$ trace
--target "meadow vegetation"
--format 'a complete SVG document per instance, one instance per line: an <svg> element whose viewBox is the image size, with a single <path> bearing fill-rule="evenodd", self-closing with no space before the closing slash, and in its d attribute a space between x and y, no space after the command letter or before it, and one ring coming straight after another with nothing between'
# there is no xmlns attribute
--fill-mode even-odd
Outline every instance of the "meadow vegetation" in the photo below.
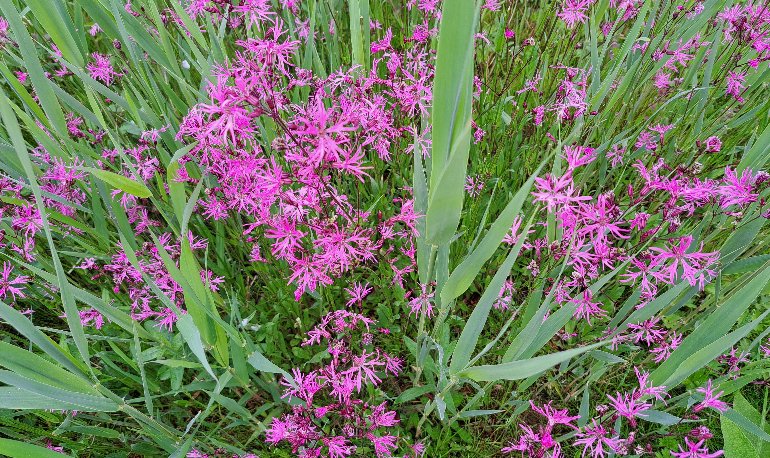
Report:
<svg viewBox="0 0 770 458"><path fill-rule="evenodd" d="M523 0L0 0L0 455L19 457L406 457L516 456L538 458L592 457L759 458L770 456L770 326L770 174L770 4L765 0Z"/></svg>

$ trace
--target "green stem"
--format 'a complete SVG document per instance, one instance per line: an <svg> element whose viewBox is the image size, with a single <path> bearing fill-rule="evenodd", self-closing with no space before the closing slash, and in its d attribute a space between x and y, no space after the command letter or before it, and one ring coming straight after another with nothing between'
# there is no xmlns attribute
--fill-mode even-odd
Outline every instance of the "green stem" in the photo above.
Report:
<svg viewBox="0 0 770 458"><path fill-rule="evenodd" d="M425 329L426 325L426 315L421 312L419 320L417 337L416 341L417 345L417 354L414 382L413 382L416 387L420 380L422 374L424 361L420 356L421 352L420 350L427 336ZM430 284L433 278L438 247L437 245L431 245L428 268L427 282ZM426 289L429 285L425 285Z"/></svg>

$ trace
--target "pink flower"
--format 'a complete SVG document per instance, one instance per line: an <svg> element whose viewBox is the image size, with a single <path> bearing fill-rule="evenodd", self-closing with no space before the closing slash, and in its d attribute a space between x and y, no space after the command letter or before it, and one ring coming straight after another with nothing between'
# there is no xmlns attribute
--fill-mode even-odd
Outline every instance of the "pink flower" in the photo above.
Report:
<svg viewBox="0 0 770 458"><path fill-rule="evenodd" d="M689 438L685 438L685 443L686 451L680 443L678 452L670 451L671 455L675 458L716 458L722 456L724 452L722 450L710 453L707 447L703 446L705 440L701 440L698 442L691 441Z"/></svg>
<svg viewBox="0 0 770 458"><path fill-rule="evenodd" d="M29 282L30 277L23 275L11 277L13 269L11 263L6 261L3 264L2 272L0 272L0 298L5 299L10 295L15 302L17 298L25 298L24 289L21 285L24 285Z"/></svg>
<svg viewBox="0 0 770 458"><path fill-rule="evenodd" d="M523 424L518 425L522 429L523 433L519 438L518 442L512 442L507 446L500 450L504 453L513 453L517 451L523 452L527 456L549 456L556 458L561 457L561 448L560 444L554 441L549 428L542 429L539 433L535 433L532 428ZM549 450L549 455L544 454Z"/></svg>
<svg viewBox="0 0 770 458"><path fill-rule="evenodd" d="M293 274L288 278L290 283L294 282L297 286L294 294L295 300L299 301L300 297L307 291L314 292L319 284L330 285L334 282L324 271L324 266L321 262L303 257L293 261Z"/></svg>
<svg viewBox="0 0 770 458"><path fill-rule="evenodd" d="M381 360L379 352L374 353L370 353L363 349L362 354L352 356L350 369L346 370L341 374L349 376L356 388L360 392L364 383L368 383L372 385L377 386L382 381L377 374L378 369L385 366L385 362Z"/></svg>
<svg viewBox="0 0 770 458"><path fill-rule="evenodd" d="M246 19L246 23L247 27L250 27L256 23L258 29L260 29L262 24L270 20L275 14L274 12L270 11L271 3L269 0L244 0L238 5L233 7L233 12L242 14Z"/></svg>
<svg viewBox="0 0 770 458"><path fill-rule="evenodd" d="M483 6L483 8L493 12L499 11L501 6L501 0L485 0L485 2Z"/></svg>
<svg viewBox="0 0 770 458"><path fill-rule="evenodd" d="M478 197L481 193L484 188L484 182L477 177L468 176L466 179L466 183L464 189L468 193L470 197Z"/></svg>
<svg viewBox="0 0 770 458"><path fill-rule="evenodd" d="M729 166L725 168L725 174L723 180L723 184L718 187L717 191L722 197L720 204L722 208L726 208L732 205L737 205L742 208L757 200L758 194L753 192L756 181L756 177L749 168L744 170L739 178L737 174L737 170L733 170Z"/></svg>
<svg viewBox="0 0 770 458"><path fill-rule="evenodd" d="M658 146L657 138L649 132L644 131L640 133L635 144L635 148L644 148L648 149L652 151L656 150Z"/></svg>
<svg viewBox="0 0 770 458"><path fill-rule="evenodd" d="M119 77L124 74L115 71L110 61L110 56L97 53L93 53L92 56L95 62L87 64L87 69L91 77L96 80L101 82L107 86L110 86L114 81L115 77Z"/></svg>
<svg viewBox="0 0 770 458"><path fill-rule="evenodd" d="M660 322L660 318L655 317L637 324L629 324L628 327L631 331L629 331L629 336L633 339L634 343L638 343L644 341L648 346L660 340L666 336L666 331L657 327L658 323Z"/></svg>
<svg viewBox="0 0 770 458"><path fill-rule="evenodd" d="M55 452L62 453L63 455L64 451L64 450L62 446L54 446L52 442L49 440L48 439L46 446L46 448Z"/></svg>
<svg viewBox="0 0 770 458"><path fill-rule="evenodd" d="M573 315L576 319L585 319L590 326L591 324L591 318L596 317L607 317L607 312L602 309L600 302L592 302L592 293L589 289L585 289L582 294L572 298L572 301L578 305Z"/></svg>
<svg viewBox="0 0 770 458"><path fill-rule="evenodd" d="M740 371L740 364L749 362L748 353L744 352L740 352L736 347L733 347L729 353L721 355L716 359L719 363L728 366L728 372L733 375L736 379Z"/></svg>
<svg viewBox="0 0 770 458"><path fill-rule="evenodd" d="M346 293L351 297L346 304L347 308L356 305L361 306L363 299L373 290L371 286L366 282L362 284L358 282L353 282L351 287L344 289Z"/></svg>
<svg viewBox="0 0 770 458"><path fill-rule="evenodd" d="M327 449L330 458L343 458L351 455L355 452L356 448L355 446L347 444L347 440L342 435L329 438L325 437L322 440Z"/></svg>
<svg viewBox="0 0 770 458"><path fill-rule="evenodd" d="M524 82L523 88L515 92L518 94L524 93L530 91L536 94L540 92L537 86L542 80L540 73L536 73L534 77Z"/></svg>
<svg viewBox="0 0 770 458"><path fill-rule="evenodd" d="M663 70L659 70L656 74L653 79L654 83L653 83L655 87L662 91L671 87L674 83L671 79L671 75Z"/></svg>
<svg viewBox="0 0 770 458"><path fill-rule="evenodd" d="M583 200L590 200L591 198L587 196L574 196L575 191L573 186L571 173L568 172L559 178L550 173L546 178L535 178L535 185L536 191L532 193L535 202L542 202L546 203L547 210L550 212L554 211L557 207L562 205Z"/></svg>
<svg viewBox="0 0 770 458"><path fill-rule="evenodd" d="M649 379L650 373L643 371L636 367L634 367L634 371L637 377L640 387L638 393L643 396L651 396L660 401L664 401L664 397L669 395L666 392L666 386L654 386Z"/></svg>
<svg viewBox="0 0 770 458"><path fill-rule="evenodd" d="M578 432L576 436L578 439L574 441L574 446L583 446L582 458L588 454L593 458L603 458L610 453L618 451L622 443L618 436L612 437L613 431L607 429L594 419L592 419L592 424L585 426L582 432Z"/></svg>
<svg viewBox="0 0 770 458"><path fill-rule="evenodd" d="M715 394L712 385L712 380L709 378L705 387L699 387L696 391L704 395L704 400L702 401L693 408L693 412L699 412L707 408L712 408L720 412L725 412L729 408L728 404L718 399L724 393L721 391Z"/></svg>
<svg viewBox="0 0 770 458"><path fill-rule="evenodd" d="M607 394L607 398L611 401L612 407L617 413L619 415L628 419L632 427L636 427L636 418L639 414L652 407L652 404L641 401L641 394L634 390L630 393L616 393L615 398Z"/></svg>
<svg viewBox="0 0 770 458"><path fill-rule="evenodd" d="M567 409L556 409L552 407L550 401L541 407L536 406L531 400L530 405L533 410L546 418L549 426L552 427L558 424L562 424L574 429L579 429L572 422L575 420L580 418L580 415L570 416Z"/></svg>
<svg viewBox="0 0 770 458"><path fill-rule="evenodd" d="M682 339L681 335L674 332L672 332L669 338L669 340L660 342L657 347L650 349L651 353L655 355L654 360L656 363L660 363L668 359L671 354L681 343Z"/></svg>
<svg viewBox="0 0 770 458"><path fill-rule="evenodd" d="M376 436L370 433L367 437L371 440L377 457L388 457L392 456L393 451L397 448L397 443L398 437L390 435Z"/></svg>
<svg viewBox="0 0 770 458"><path fill-rule="evenodd" d="M2 17L0 17L0 45L1 45L9 41L8 34L9 27L9 23Z"/></svg>
<svg viewBox="0 0 770 458"><path fill-rule="evenodd" d="M623 162L624 155L627 150L621 145L616 143L607 153L607 159L609 159L612 167L615 167L619 165Z"/></svg>
<svg viewBox="0 0 770 458"><path fill-rule="evenodd" d="M429 317L431 317L433 313L433 306L432 299L435 293L434 291L427 293L428 286L424 284L421 284L421 293L409 301L410 315L415 313L415 316L422 315Z"/></svg>
<svg viewBox="0 0 770 458"><path fill-rule="evenodd" d="M564 147L564 153L562 156L567 162L569 171L574 171L577 167L589 164L596 159L596 150L593 148L576 145Z"/></svg>
<svg viewBox="0 0 770 458"><path fill-rule="evenodd" d="M719 259L719 252L689 251L693 239L690 235L679 238L675 243L669 243L667 248L651 247L650 251L656 253L651 261L662 268L653 275L657 278L669 284L673 284L678 275L678 271L682 269L682 277L688 281L691 286L698 285L701 290L704 288L707 275L710 279L716 272L710 269ZM704 243L701 243L701 250Z"/></svg>
<svg viewBox="0 0 770 458"><path fill-rule="evenodd" d="M743 102L745 100L740 96L745 88L744 84L746 76L746 72L736 72L730 71L726 79L726 94L731 96L739 102Z"/></svg>
<svg viewBox="0 0 770 458"><path fill-rule="evenodd" d="M273 223L272 227L265 231L265 238L276 240L271 244L271 250L274 256L280 259L295 260L295 252L301 248L301 240L306 234L301 231L296 229L296 223L286 218L277 218Z"/></svg>
<svg viewBox="0 0 770 458"><path fill-rule="evenodd" d="M403 364L404 362L402 358L391 356L383 352L383 356L385 361L385 371L390 373L395 376L399 374L403 368Z"/></svg>
<svg viewBox="0 0 770 458"><path fill-rule="evenodd" d="M710 136L706 141L706 145L705 152L719 152L722 147L722 142L718 136Z"/></svg>
<svg viewBox="0 0 770 458"><path fill-rule="evenodd" d="M556 16L563 20L569 29L573 29L578 23L585 23L589 17L586 14L588 9L594 1L592 0L564 0L561 10Z"/></svg>
<svg viewBox="0 0 770 458"><path fill-rule="evenodd" d="M83 311L79 311L80 320L82 325L86 326L92 324L97 329L102 329L104 322L104 318L101 313L94 309Z"/></svg>
<svg viewBox="0 0 770 458"><path fill-rule="evenodd" d="M545 106L541 105L536 107L532 110L534 115L534 124L537 126L541 125L543 122L545 114Z"/></svg>

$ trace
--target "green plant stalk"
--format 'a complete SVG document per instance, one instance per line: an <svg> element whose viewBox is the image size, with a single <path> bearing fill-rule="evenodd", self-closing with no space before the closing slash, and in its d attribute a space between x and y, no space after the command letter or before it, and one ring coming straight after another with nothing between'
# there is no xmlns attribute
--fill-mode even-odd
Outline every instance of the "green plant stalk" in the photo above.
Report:
<svg viewBox="0 0 770 458"><path fill-rule="evenodd" d="M427 336L425 329L426 325L426 315L421 312L418 327L418 331L416 340L418 349L418 360L416 362L416 368L414 380L414 386L418 385L422 374L424 361L419 356L421 353L419 350L424 343ZM430 285L434 275L436 258L438 249L438 245L431 245L428 268L428 273L427 278ZM426 288L430 286L427 284Z"/></svg>

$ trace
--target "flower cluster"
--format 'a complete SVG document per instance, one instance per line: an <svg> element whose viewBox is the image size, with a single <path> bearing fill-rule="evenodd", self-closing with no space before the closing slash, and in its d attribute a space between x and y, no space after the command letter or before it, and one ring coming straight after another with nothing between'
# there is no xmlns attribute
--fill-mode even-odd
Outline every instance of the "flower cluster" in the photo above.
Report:
<svg viewBox="0 0 770 458"><path fill-rule="evenodd" d="M308 334L303 346L326 344L327 361L319 368L306 372L294 368L292 377L286 376L282 382L285 387L283 398L291 404L291 412L273 420L267 432L266 442L274 444L286 441L298 456L305 457L327 456L335 458L365 454L366 449L378 457L390 457L404 440L388 431L399 422L396 412L388 409L387 402L368 401L369 387L378 387L386 376L397 377L403 367L403 361L398 357L392 356L376 346L372 320L362 315L344 310L328 313ZM423 448L417 444L404 446L410 451L405 456L419 456Z"/></svg>
<svg viewBox="0 0 770 458"><path fill-rule="evenodd" d="M649 374L634 367L639 386L628 392L619 392L614 396L607 395L610 405L601 404L596 407L597 415L577 426L573 422L581 416L570 416L567 409L555 409L550 402L540 407L530 400L530 405L533 411L546 419L546 424L534 426L523 424L518 425L522 432L518 439L501 449L503 453L522 452L522 456L556 458L563 457L561 443L554 440L553 433L555 425L561 425L575 432L572 445L582 451L581 456L604 457L613 454L623 456L631 454L642 455L650 453L657 437L654 433L643 435L638 428L637 420L648 418L655 403L660 403L667 408L665 399L668 395L665 386L654 386L649 380ZM721 456L722 451L710 453L704 443L713 436L707 427L700 426L684 434L684 445L679 445L679 452L671 451L672 456L679 458L688 457L706 458ZM703 395L703 400L691 409L694 415L708 407L723 413L727 408L727 404L718 399L723 393L714 393L710 379L706 386L694 391ZM630 427L626 437L621 437L622 432L616 429L620 425L619 418L624 418ZM690 418L697 419L697 414Z"/></svg>
<svg viewBox="0 0 770 458"><path fill-rule="evenodd" d="M295 297L298 301L305 292L313 292L359 265L374 261L381 250L392 253L398 240L410 240L415 234L416 215L410 200L402 200L400 211L376 223L371 222L373 215L357 207L355 197L341 192L339 182L364 182L374 159L386 163L392 158L392 144L409 133L409 128L397 125L393 112L424 113L430 97L429 74L422 72L428 56L415 46L407 58L395 53L386 39L372 45L373 51L384 55L391 78L383 78L356 67L320 78L295 64L299 42L290 38L285 23L267 10L243 6L239 11L258 15L263 36L239 41L235 59L217 70L216 80L207 90L212 101L195 106L182 121L177 137L194 146L180 161L179 181L195 182L184 166L192 162L214 180L199 203L203 215L215 221L237 214L244 218L244 239L253 244L251 260L258 263L266 260L263 248L266 241L273 258L287 263L291 270L288 281L296 285ZM291 103L285 94L288 89L308 93L308 103L301 105ZM270 139L270 152L261 145ZM402 256L388 256L394 264Z"/></svg>

